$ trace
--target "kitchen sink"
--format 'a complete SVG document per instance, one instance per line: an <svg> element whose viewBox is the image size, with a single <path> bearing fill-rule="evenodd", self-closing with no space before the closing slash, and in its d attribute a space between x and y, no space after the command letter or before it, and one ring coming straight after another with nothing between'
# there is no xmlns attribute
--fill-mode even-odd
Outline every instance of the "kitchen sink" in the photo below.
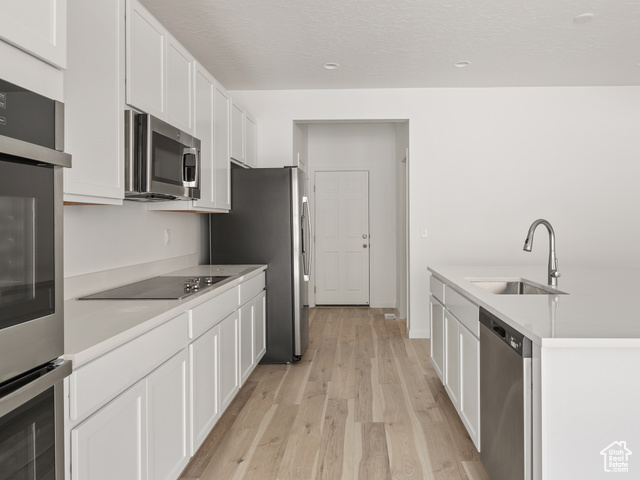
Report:
<svg viewBox="0 0 640 480"><path fill-rule="evenodd" d="M499 279L467 279L473 284L493 294L508 295L562 295L567 293L555 289L551 287L541 285L525 279L511 279L507 280Z"/></svg>

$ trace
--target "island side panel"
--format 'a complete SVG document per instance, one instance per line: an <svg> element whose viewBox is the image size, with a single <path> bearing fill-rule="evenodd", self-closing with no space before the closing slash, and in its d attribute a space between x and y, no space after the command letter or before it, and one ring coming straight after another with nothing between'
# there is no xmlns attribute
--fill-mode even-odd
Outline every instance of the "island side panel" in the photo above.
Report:
<svg viewBox="0 0 640 480"><path fill-rule="evenodd" d="M595 480L615 478L620 480L640 478L640 376L640 348L542 348L542 477L546 480L565 480L569 478L579 478L583 480Z"/></svg>

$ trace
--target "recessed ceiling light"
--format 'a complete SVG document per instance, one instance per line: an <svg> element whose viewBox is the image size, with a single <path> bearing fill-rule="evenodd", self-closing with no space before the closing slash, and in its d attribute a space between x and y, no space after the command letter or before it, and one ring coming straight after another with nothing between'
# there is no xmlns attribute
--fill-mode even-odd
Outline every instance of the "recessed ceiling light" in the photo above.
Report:
<svg viewBox="0 0 640 480"><path fill-rule="evenodd" d="M573 18L573 22L577 24L584 24L589 22L594 19L594 14L592 13L584 13Z"/></svg>
<svg viewBox="0 0 640 480"><path fill-rule="evenodd" d="M459 61L455 63L454 62L454 66L458 68L463 68L468 66L472 63L468 61Z"/></svg>
<svg viewBox="0 0 640 480"><path fill-rule="evenodd" d="M340 66L340 64L333 62L328 62L323 65L324 68L328 70L334 70L339 68Z"/></svg>

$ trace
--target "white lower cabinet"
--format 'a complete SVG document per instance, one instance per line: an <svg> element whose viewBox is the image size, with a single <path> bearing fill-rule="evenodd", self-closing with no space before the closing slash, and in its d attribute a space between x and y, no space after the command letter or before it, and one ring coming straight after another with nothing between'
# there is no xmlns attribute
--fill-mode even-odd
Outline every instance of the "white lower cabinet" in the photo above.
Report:
<svg viewBox="0 0 640 480"><path fill-rule="evenodd" d="M219 384L221 409L224 410L229 404L239 389L240 383L238 349L239 319L238 310L223 320L220 324L220 379Z"/></svg>
<svg viewBox="0 0 640 480"><path fill-rule="evenodd" d="M444 353L445 349L444 342L445 337L444 330L444 307L436 300L432 298L430 299L431 317L431 341L431 360L435 370L443 383L444 381Z"/></svg>
<svg viewBox="0 0 640 480"><path fill-rule="evenodd" d="M467 299L440 282L436 282L436 292L441 293L445 287L448 293L442 297L446 299L443 306L440 300L430 295L431 318L431 357L432 363L475 446L480 452L480 370L479 365L480 343L478 336L478 307Z"/></svg>
<svg viewBox="0 0 640 480"><path fill-rule="evenodd" d="M445 328L445 380L444 385L454 405L458 407L460 386L459 337L459 323L457 319L445 310L444 318Z"/></svg>
<svg viewBox="0 0 640 480"><path fill-rule="evenodd" d="M240 353L239 351L240 362L241 384L243 384L249 376L266 351L265 330L265 304L266 294L264 290L240 308Z"/></svg>
<svg viewBox="0 0 640 480"><path fill-rule="evenodd" d="M72 473L74 480L111 480L115 478L169 480L177 478L191 457L187 447L188 435L187 368L188 362L187 349L185 348L150 374L71 431Z"/></svg>
<svg viewBox="0 0 640 480"><path fill-rule="evenodd" d="M188 357L186 348L153 372L146 378L148 425L147 433L148 453L148 469L149 479L160 480L172 480L177 478L186 465L190 457L190 452L188 448L189 432L187 391Z"/></svg>
<svg viewBox="0 0 640 480"><path fill-rule="evenodd" d="M190 369L191 427L191 454L193 455L200 446L220 416L220 406L218 385L219 381L219 333L220 329L217 324L191 343L189 347Z"/></svg>
<svg viewBox="0 0 640 480"><path fill-rule="evenodd" d="M261 273L227 290L91 361L78 367L66 381L69 397L65 405L65 435L68 446L65 469L69 480L175 480L210 432L222 413L265 352L265 274Z"/></svg>
<svg viewBox="0 0 640 480"><path fill-rule="evenodd" d="M251 301L241 307L239 320L240 330L240 349L239 353L240 361L240 370L241 384L248 378L254 364L253 345L253 326L254 302Z"/></svg>
<svg viewBox="0 0 640 480"><path fill-rule="evenodd" d="M254 367L260 361L266 352L266 291L262 291L254 300L253 329L253 340L254 344L253 348L254 356Z"/></svg>
<svg viewBox="0 0 640 480"><path fill-rule="evenodd" d="M141 381L71 431L71 448L72 476L74 480L109 480L118 479L147 480L147 454L145 429L147 412L146 407L146 393L145 382Z"/></svg>
<svg viewBox="0 0 640 480"><path fill-rule="evenodd" d="M460 380L459 405L460 415L474 444L479 448L480 404L479 378L480 374L479 365L480 343L479 339L472 334L464 325L459 324Z"/></svg>

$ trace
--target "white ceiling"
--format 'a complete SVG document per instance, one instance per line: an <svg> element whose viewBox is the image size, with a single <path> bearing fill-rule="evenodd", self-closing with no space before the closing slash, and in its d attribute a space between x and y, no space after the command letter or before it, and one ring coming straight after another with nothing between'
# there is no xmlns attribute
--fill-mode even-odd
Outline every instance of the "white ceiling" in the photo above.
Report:
<svg viewBox="0 0 640 480"><path fill-rule="evenodd" d="M535 86L601 86L640 85L640 0L182 0L141 0L144 4L200 62L227 88L232 90L356 88ZM574 17L586 13L594 14L588 23L574 23ZM325 62L340 63L340 69L330 71L323 68ZM458 61L472 62L464 69L453 66Z"/></svg>

